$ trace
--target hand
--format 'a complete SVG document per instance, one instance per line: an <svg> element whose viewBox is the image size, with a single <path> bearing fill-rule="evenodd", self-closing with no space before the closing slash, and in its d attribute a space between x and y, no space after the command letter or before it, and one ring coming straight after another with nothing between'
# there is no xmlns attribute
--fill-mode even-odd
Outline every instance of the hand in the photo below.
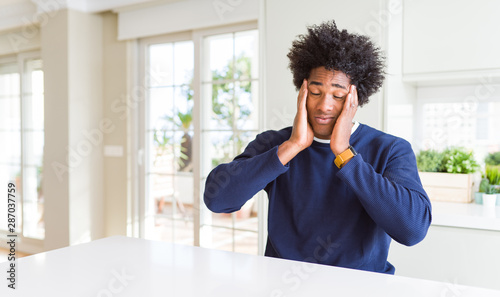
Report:
<svg viewBox="0 0 500 297"><path fill-rule="evenodd" d="M337 120L331 135L330 147L332 151L336 156L344 151L348 149L353 124L353 119L356 113L358 105L358 97L357 93L356 86L352 85L351 84L350 89L341 112Z"/></svg>
<svg viewBox="0 0 500 297"><path fill-rule="evenodd" d="M303 83L299 91L297 102L297 112L294 121L292 132L289 141L295 145L301 150L303 150L311 145L313 141L314 134L311 126L308 121L307 111L306 104L308 92L307 85L307 80L304 79Z"/></svg>
<svg viewBox="0 0 500 297"><path fill-rule="evenodd" d="M292 159L301 151L310 146L313 142L314 134L311 126L308 121L306 104L307 96L307 81L304 79L303 83L300 89L297 101L297 112L295 117L291 135L289 139L281 144L278 148L278 157L283 165L287 164Z"/></svg>

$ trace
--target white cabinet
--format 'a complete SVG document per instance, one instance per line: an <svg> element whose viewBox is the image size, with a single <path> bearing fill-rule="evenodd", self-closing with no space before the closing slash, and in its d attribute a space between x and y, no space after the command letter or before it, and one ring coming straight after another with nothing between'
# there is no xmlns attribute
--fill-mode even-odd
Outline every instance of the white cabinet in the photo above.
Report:
<svg viewBox="0 0 500 297"><path fill-rule="evenodd" d="M391 244L388 260L396 267L396 275L446 282L453 284L459 284L482 287L500 290L500 206L493 209L487 209L478 204L464 203L436 202L432 201L432 224L425 239L417 245L410 247L403 246L395 242ZM441 296L461 296L461 294L446 294Z"/></svg>
<svg viewBox="0 0 500 297"><path fill-rule="evenodd" d="M500 232L496 231L438 226L431 226L425 239L420 243L411 247L402 246L394 241L391 245L388 261L396 267L396 275L464 285L500 290L500 260L498 248L500 241ZM449 294L439 296L461 296Z"/></svg>
<svg viewBox="0 0 500 297"><path fill-rule="evenodd" d="M403 71L405 76L409 77L428 74L433 75L439 74L445 76L450 75L492 72L496 70L500 71L500 0L480 0L476 1L464 0L404 0L403 29Z"/></svg>

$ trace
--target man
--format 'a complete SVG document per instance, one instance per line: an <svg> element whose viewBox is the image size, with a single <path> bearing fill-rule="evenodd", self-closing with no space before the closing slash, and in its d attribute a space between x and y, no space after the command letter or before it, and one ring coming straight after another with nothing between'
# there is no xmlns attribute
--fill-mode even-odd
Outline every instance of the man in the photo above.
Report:
<svg viewBox="0 0 500 297"><path fill-rule="evenodd" d="M208 208L215 212L232 212L238 210L245 202L263 188L268 193L269 201L268 238L265 255L269 256L392 274L396 269L387 260L391 238L402 244L414 245L425 237L431 221L431 204L420 182L414 154L408 142L353 121L357 108L367 103L370 96L381 87L384 78L382 54L368 38L337 29L335 21L309 27L307 35L302 35L294 42L288 55L295 85L299 91L294 125L279 131L267 131L257 136L242 153L231 162L217 166L207 178L204 200Z"/></svg>

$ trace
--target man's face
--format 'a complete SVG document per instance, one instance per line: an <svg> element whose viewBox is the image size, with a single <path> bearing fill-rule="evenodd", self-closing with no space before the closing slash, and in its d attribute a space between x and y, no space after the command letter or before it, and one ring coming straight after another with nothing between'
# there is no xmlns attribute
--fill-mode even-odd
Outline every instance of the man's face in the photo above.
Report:
<svg viewBox="0 0 500 297"><path fill-rule="evenodd" d="M312 127L315 137L322 139L330 139L336 121L342 110L345 101L349 92L351 80L342 72L329 70L323 67L317 67L312 70L308 79L308 92L306 104L309 122Z"/></svg>

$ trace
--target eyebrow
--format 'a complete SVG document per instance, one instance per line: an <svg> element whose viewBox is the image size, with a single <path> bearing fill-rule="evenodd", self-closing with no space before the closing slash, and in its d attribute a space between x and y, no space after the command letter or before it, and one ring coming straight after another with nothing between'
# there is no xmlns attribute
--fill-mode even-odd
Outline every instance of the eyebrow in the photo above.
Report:
<svg viewBox="0 0 500 297"><path fill-rule="evenodd" d="M333 83L332 86L335 87L347 90L348 89L344 86L339 84ZM310 83L309 81L309 85L317 85L322 86L324 85L320 82L315 81L311 81Z"/></svg>

